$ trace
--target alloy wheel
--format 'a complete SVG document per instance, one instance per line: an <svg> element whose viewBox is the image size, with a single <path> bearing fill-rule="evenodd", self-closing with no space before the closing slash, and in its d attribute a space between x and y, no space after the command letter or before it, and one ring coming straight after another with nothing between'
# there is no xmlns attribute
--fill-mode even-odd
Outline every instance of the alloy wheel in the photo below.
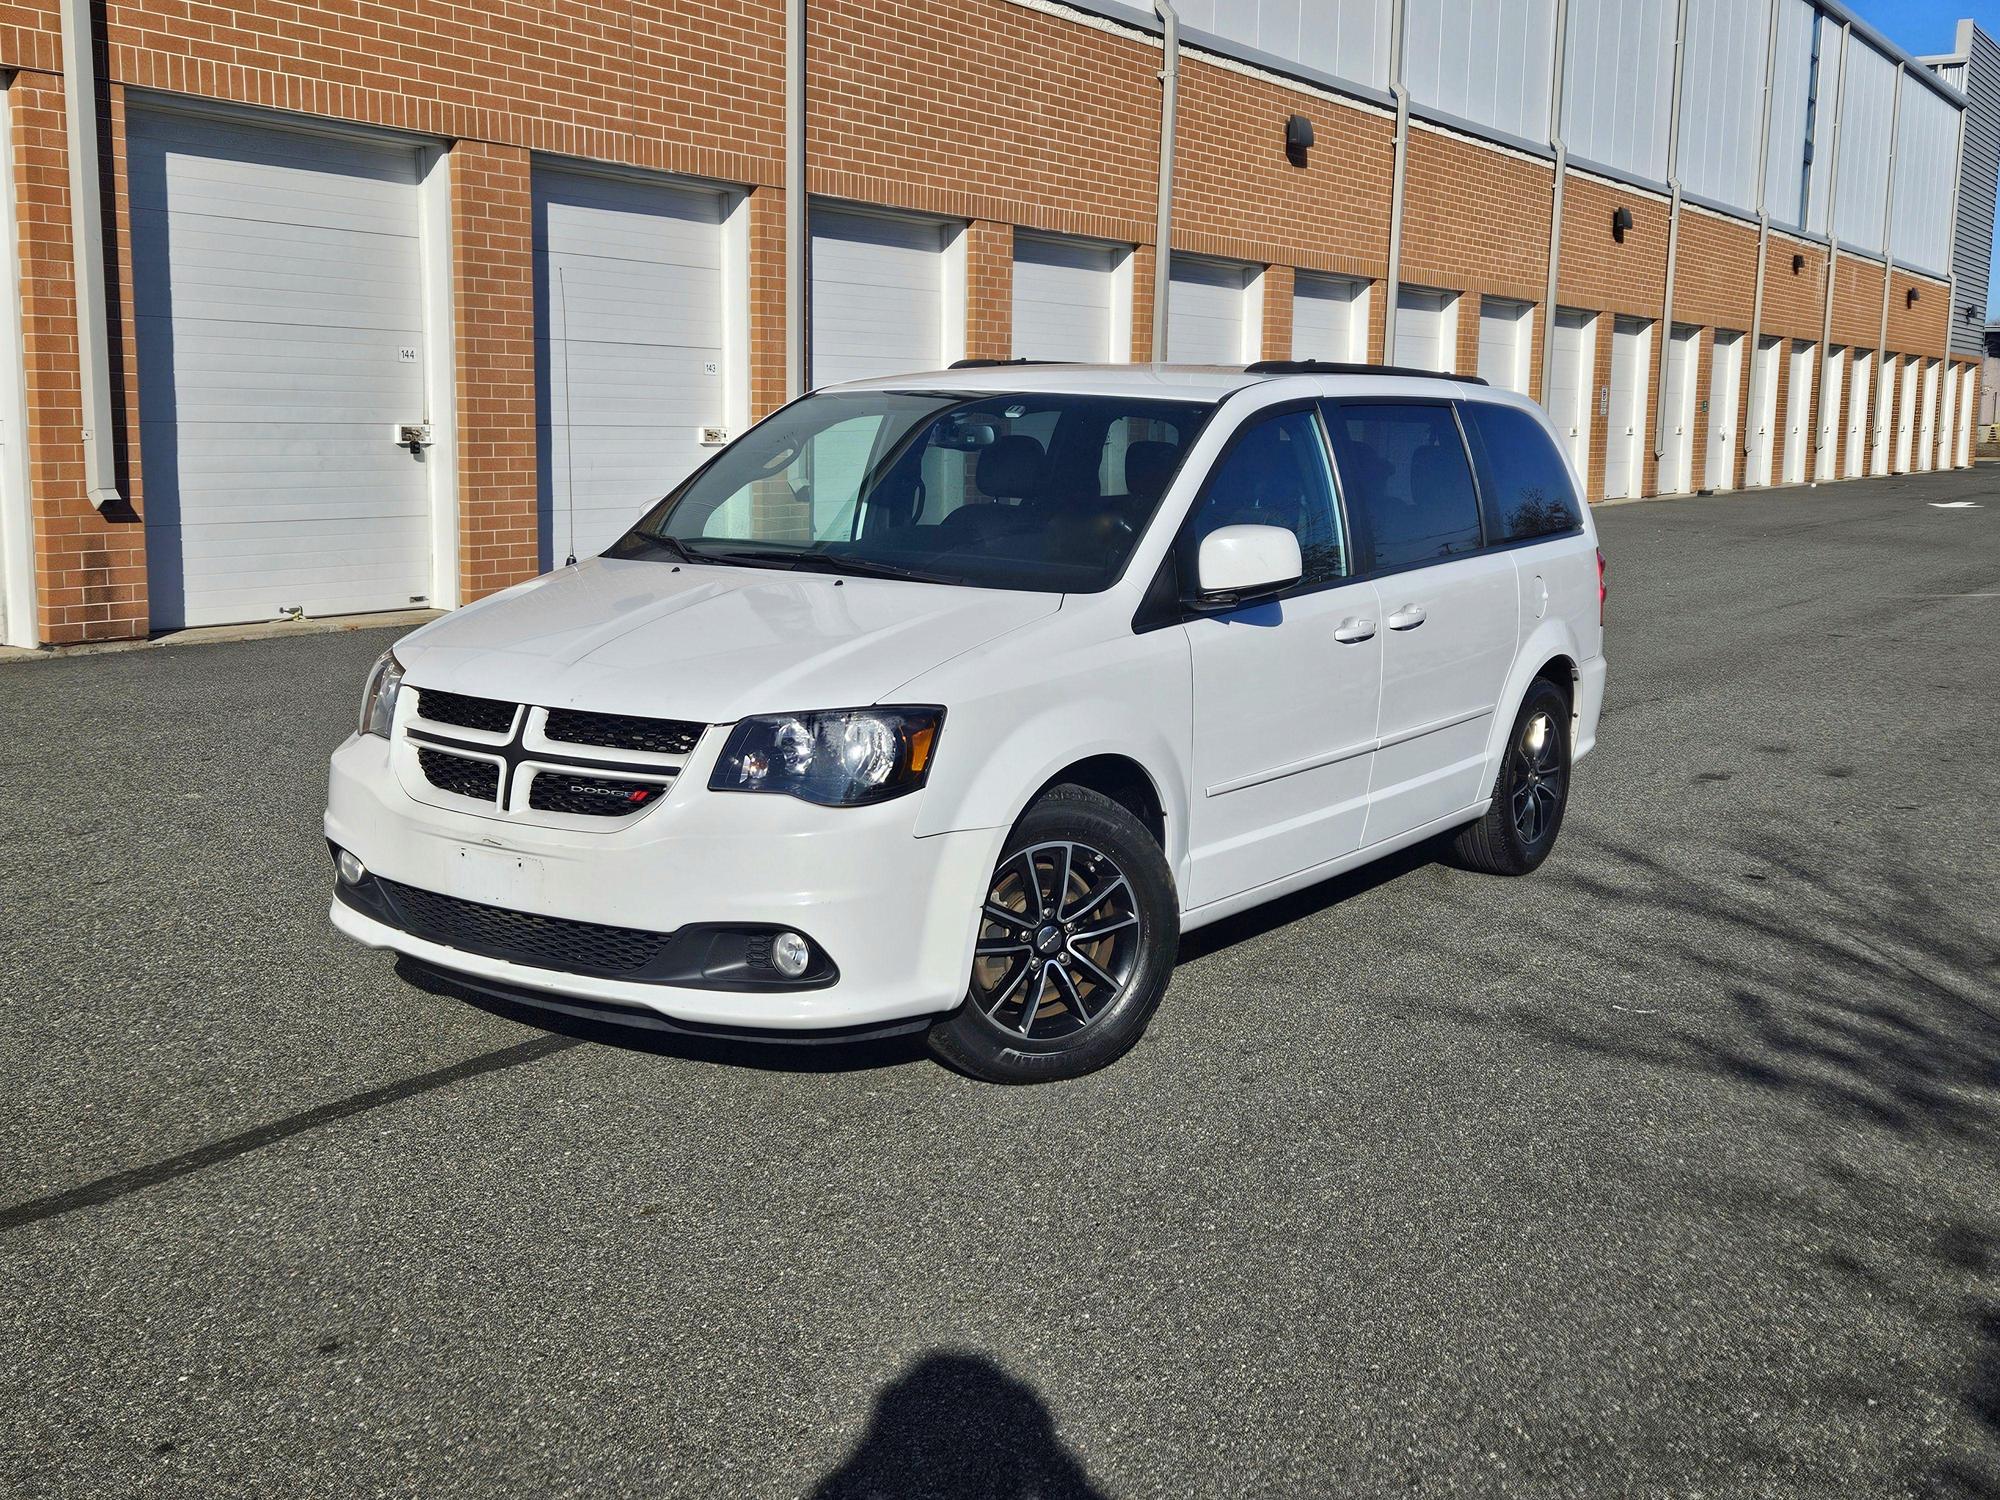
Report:
<svg viewBox="0 0 2000 1500"><path fill-rule="evenodd" d="M1511 798L1511 813L1516 831L1524 845L1532 847L1550 832L1561 804L1566 774L1560 728L1550 713L1541 710L1528 717L1513 753L1515 768Z"/></svg>
<svg viewBox="0 0 2000 1500"><path fill-rule="evenodd" d="M1129 987L1141 957L1141 924L1133 886L1113 860L1100 851L1076 842L1056 841L1021 849L1000 862L984 904L971 981L971 1001L996 1025L1027 1040L1046 1041L1075 1035L1109 1010Z"/></svg>

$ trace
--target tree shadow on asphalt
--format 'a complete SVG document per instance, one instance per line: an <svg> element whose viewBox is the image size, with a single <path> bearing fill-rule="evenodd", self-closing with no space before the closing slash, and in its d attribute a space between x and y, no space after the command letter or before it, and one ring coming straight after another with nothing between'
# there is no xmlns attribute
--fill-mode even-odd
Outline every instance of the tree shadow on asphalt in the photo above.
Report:
<svg viewBox="0 0 2000 1500"><path fill-rule="evenodd" d="M811 1491L811 1500L1069 1500L1105 1500L1080 1463L1058 1438L1051 1415L1035 1391L984 1356L962 1351L934 1351L921 1356L880 1393L867 1432L846 1459Z"/></svg>
<svg viewBox="0 0 2000 1500"><path fill-rule="evenodd" d="M1680 857L1588 836L1572 839L1558 878L1583 901L1540 902L1519 886L1520 971L1532 975L1552 955L1575 955L1581 941L1605 963L1600 982L1612 994L1650 985L1653 993L1616 1025L1605 1024L1607 994L1579 996L1573 1005L1542 984L1531 1001L1463 1001L1443 1013L1468 1030L1505 1029L1551 1046L1716 1089L1736 1104L1776 1104L1774 1127L1813 1142L1811 1177L1784 1186L1732 1176L1732 1161L1720 1159L1658 1186L1731 1217L1788 1221L1822 1247L1821 1263L1871 1303L1893 1307L1940 1347L1966 1350L1958 1385L1943 1392L1957 1408L1951 1454L1905 1477L1914 1495L2000 1497L2000 1161L1993 1149L2000 1097L2000 953L1983 892L1938 890L1921 851L1882 836L1858 859L1774 821ZM1950 1154L1950 1199L1906 1181L1894 1166L1899 1157ZM1600 915L1601 929L1579 936L1574 912L1579 903ZM1642 953L1641 967L1617 973L1611 954ZM1745 1467L1773 1460L1744 1440Z"/></svg>

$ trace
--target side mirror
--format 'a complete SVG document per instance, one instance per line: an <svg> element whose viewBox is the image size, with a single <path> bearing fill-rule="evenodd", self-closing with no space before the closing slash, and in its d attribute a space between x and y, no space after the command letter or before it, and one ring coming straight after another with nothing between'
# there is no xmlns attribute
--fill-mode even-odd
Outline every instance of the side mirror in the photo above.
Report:
<svg viewBox="0 0 2000 1500"><path fill-rule="evenodd" d="M1242 524L1221 527L1202 538L1197 561L1198 607L1211 610L1232 608L1281 593L1302 578L1302 557L1296 534L1282 527Z"/></svg>

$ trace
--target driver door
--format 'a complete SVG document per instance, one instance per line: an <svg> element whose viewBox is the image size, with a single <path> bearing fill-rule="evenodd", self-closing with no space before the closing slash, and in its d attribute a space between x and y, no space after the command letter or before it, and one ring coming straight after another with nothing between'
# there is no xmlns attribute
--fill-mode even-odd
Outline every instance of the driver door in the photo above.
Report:
<svg viewBox="0 0 2000 1500"><path fill-rule="evenodd" d="M1185 595L1191 596L1200 539L1224 524L1281 525L1297 534L1305 569L1300 583L1280 598L1184 622L1193 668L1192 808L1190 818L1190 907L1208 904L1337 859L1360 848L1366 817L1382 676L1381 610L1373 584L1353 580L1353 553L1335 491L1325 435L1316 409L1307 405L1254 416L1236 436L1211 474L1180 541Z"/></svg>

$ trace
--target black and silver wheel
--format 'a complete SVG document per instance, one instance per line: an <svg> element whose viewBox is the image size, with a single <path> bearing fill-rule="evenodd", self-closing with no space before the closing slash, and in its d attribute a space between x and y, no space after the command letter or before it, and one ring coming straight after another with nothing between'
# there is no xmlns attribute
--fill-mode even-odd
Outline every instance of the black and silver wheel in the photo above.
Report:
<svg viewBox="0 0 2000 1500"><path fill-rule="evenodd" d="M1042 796L1026 813L1005 846L983 901L965 1003L930 1031L931 1048L941 1059L967 1073L993 1082L1030 1082L1077 1076L1108 1064L1136 1044L1170 976L1179 929L1171 878L1158 843L1130 811L1098 793L1063 785Z"/></svg>
<svg viewBox="0 0 2000 1500"><path fill-rule="evenodd" d="M1490 873L1519 876L1537 868L1553 848L1566 808L1570 782L1570 704L1558 686L1540 678L1530 688L1511 731L1507 749L1494 785L1492 805L1485 816L1456 835L1456 852L1469 867Z"/></svg>

